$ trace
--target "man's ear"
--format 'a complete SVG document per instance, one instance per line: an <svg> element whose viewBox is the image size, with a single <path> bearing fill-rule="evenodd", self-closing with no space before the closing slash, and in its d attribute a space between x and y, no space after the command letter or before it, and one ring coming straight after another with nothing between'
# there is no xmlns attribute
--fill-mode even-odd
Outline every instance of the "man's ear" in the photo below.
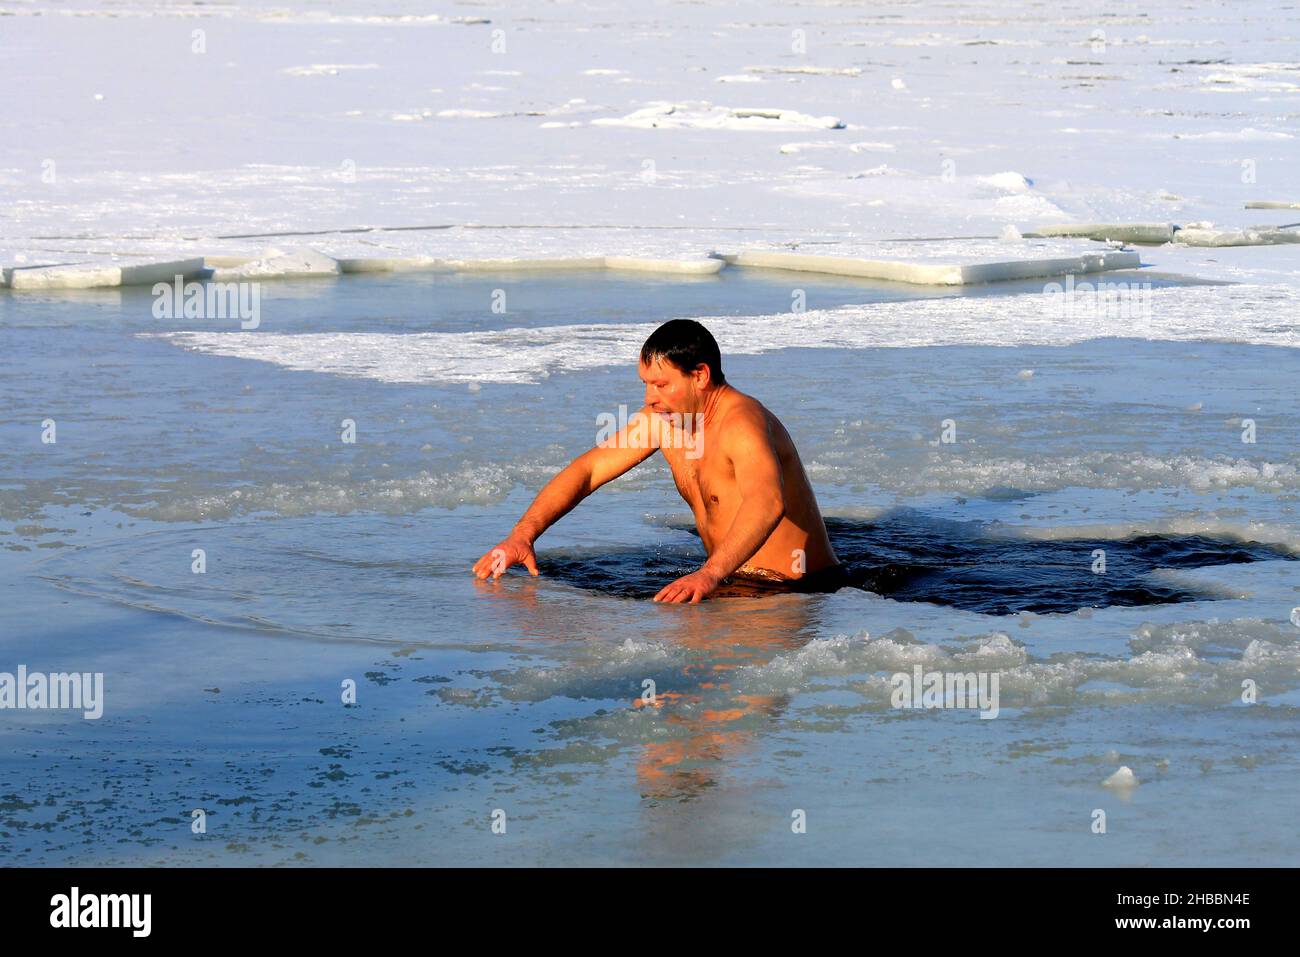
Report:
<svg viewBox="0 0 1300 957"><path fill-rule="evenodd" d="M693 371L694 384L697 389L703 389L708 385L712 384L711 372L707 364L700 362Z"/></svg>

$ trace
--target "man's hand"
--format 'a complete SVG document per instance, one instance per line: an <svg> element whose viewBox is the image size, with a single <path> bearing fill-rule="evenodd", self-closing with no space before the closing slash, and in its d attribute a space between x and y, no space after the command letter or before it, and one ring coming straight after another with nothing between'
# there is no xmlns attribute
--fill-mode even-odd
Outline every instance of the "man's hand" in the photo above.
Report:
<svg viewBox="0 0 1300 957"><path fill-rule="evenodd" d="M717 589L721 581L720 577L702 567L695 572L679 578L662 589L654 598L654 602L683 603L697 603Z"/></svg>
<svg viewBox="0 0 1300 957"><path fill-rule="evenodd" d="M510 536L481 557L472 568L477 578L484 579L491 577L494 581L514 564L523 564L534 577L539 575L534 551L532 545L527 539L516 536Z"/></svg>

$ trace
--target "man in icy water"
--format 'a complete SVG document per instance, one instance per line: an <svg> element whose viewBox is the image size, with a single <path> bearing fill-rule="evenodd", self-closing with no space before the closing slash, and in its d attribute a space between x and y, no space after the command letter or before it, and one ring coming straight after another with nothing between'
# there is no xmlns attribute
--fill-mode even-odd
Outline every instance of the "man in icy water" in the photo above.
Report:
<svg viewBox="0 0 1300 957"><path fill-rule="evenodd" d="M677 489L692 511L709 558L701 568L664 586L654 601L695 603L728 586L750 584L761 590L822 591L843 585L843 570L833 550L811 486L789 434L777 418L759 402L725 382L719 348L712 334L695 320L674 319L660 326L642 345L638 373L645 386L645 405L626 426L574 460L542 489L506 539L481 557L472 568L478 579L498 578L511 566L521 562L534 577L538 572L533 544L543 532L590 494L660 451L669 463Z"/></svg>

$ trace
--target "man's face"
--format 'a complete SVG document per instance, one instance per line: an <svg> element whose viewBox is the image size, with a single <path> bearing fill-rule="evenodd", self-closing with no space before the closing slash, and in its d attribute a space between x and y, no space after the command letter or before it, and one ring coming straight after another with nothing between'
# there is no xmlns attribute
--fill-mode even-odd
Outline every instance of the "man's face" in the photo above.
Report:
<svg viewBox="0 0 1300 957"><path fill-rule="evenodd" d="M698 411L698 391L696 381L697 376L684 373L674 365L657 357L651 364L639 363L638 373L645 386L645 405L657 414L668 415L675 413L688 414Z"/></svg>

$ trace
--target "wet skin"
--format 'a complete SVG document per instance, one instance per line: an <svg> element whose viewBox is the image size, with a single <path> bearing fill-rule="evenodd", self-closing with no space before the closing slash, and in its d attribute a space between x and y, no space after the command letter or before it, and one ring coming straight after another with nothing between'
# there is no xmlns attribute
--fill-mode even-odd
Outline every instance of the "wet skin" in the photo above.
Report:
<svg viewBox="0 0 1300 957"><path fill-rule="evenodd" d="M727 384L715 385L705 364L686 372L661 359L639 364L638 372L645 386L645 405L624 427L572 462L543 488L508 537L474 563L476 577L498 579L512 564L521 563L534 575L538 574L533 542L552 524L593 491L661 451L668 462L678 490L691 509L709 558L701 568L667 585L655 597L655 601L698 603L731 576L793 581L837 563L813 491L790 436L778 419L756 400Z"/></svg>

